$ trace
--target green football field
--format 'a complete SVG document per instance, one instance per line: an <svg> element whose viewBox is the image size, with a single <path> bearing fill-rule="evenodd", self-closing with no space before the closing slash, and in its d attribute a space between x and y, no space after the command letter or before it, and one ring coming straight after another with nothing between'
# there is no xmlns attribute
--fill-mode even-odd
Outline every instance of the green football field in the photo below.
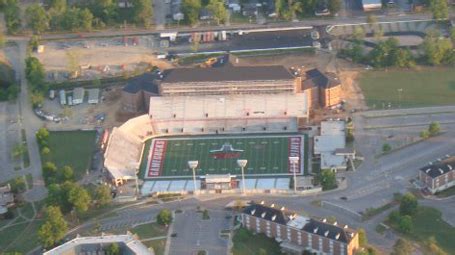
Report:
<svg viewBox="0 0 455 255"><path fill-rule="evenodd" d="M200 162L197 168L197 175L214 174L228 174L236 175L241 174L241 170L237 165L237 159L247 159L248 163L245 169L245 175L250 176L284 175L292 174L291 170L292 166L289 165L289 156L298 156L302 159L297 167L297 172L302 171L306 157L304 152L305 148L306 138L302 135L263 135L259 136L243 136L191 137L167 138L157 138L147 141L145 145L141 169L142 176L146 179L157 178L171 178L188 177L192 176L192 171L188 167L187 162L190 160L196 160Z"/></svg>

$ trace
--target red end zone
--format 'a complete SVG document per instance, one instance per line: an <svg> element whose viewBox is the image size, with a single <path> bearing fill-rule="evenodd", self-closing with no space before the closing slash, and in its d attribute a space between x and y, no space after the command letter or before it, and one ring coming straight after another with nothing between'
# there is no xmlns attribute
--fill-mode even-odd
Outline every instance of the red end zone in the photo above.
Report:
<svg viewBox="0 0 455 255"><path fill-rule="evenodd" d="M148 177L153 177L160 176L161 174L165 156L167 144L167 140L154 140L152 146L150 150L149 163L147 168L148 172L147 173Z"/></svg>
<svg viewBox="0 0 455 255"><path fill-rule="evenodd" d="M289 137L289 141L288 152L289 157L299 157L299 159L298 164L294 167L297 169L295 169L297 174L301 174L301 168L302 170L301 164L302 156L301 158L302 144L302 137ZM293 173L293 167L290 163L288 171L289 173Z"/></svg>

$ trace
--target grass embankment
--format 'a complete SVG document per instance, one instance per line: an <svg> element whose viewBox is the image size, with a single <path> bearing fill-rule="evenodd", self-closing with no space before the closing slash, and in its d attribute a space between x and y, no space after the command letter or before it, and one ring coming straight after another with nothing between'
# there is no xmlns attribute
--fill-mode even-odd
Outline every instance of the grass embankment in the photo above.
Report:
<svg viewBox="0 0 455 255"><path fill-rule="evenodd" d="M454 105L455 89L455 73L452 68L425 68L418 71L414 70L372 71L364 73L360 76L359 83L364 94L367 105L372 108L379 109L386 107L390 104L391 108L419 107L445 105Z"/></svg>
<svg viewBox="0 0 455 255"><path fill-rule="evenodd" d="M232 251L233 255L245 255L258 254L260 249L266 250L267 254L274 255L278 255L282 254L280 248L279 244L274 240L262 234L253 235L253 233L244 228L240 228L235 231L234 236L232 240L233 242L233 246Z"/></svg>
<svg viewBox="0 0 455 255"><path fill-rule="evenodd" d="M43 162L52 161L60 168L66 165L70 166L73 168L76 179L80 179L90 167L90 162L92 154L95 148L96 131L59 131L55 132L50 132L49 139L49 145L50 153L43 157Z"/></svg>

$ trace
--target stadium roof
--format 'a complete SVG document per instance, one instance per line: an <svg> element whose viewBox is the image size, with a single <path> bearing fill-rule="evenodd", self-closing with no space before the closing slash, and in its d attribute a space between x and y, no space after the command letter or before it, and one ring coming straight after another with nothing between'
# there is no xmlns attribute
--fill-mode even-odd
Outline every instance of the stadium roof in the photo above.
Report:
<svg viewBox="0 0 455 255"><path fill-rule="evenodd" d="M445 174L451 171L455 171L455 156L436 164L430 165L429 165L422 168L419 170L421 171L432 178L435 178Z"/></svg>
<svg viewBox="0 0 455 255"><path fill-rule="evenodd" d="M129 80L125 87L124 86L123 91L134 94L142 90L147 91L151 93L158 94L159 92L158 87L155 81L157 77L155 74L151 73L145 73L143 74L135 77Z"/></svg>
<svg viewBox="0 0 455 255"><path fill-rule="evenodd" d="M226 66L221 68L181 68L168 70L164 72L164 78L161 84L166 84L184 82L209 82L232 81L241 81L264 80L290 80L294 78L290 72L283 66L240 66L236 67L230 66Z"/></svg>

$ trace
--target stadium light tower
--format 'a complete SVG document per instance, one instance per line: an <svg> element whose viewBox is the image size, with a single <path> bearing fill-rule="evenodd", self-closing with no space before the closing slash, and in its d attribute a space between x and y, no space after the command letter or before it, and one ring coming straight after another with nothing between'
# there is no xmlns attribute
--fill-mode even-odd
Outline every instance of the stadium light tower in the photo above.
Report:
<svg viewBox="0 0 455 255"><path fill-rule="evenodd" d="M247 194L245 192L245 184L244 169L246 166L248 162L248 160L244 159L241 159L237 160L237 163L240 168L241 168L242 172L242 193L243 195Z"/></svg>
<svg viewBox="0 0 455 255"><path fill-rule="evenodd" d="M196 184L196 180L195 171L197 167L199 162L196 160L191 160L193 161L188 161L188 167L192 169L193 175L194 192L195 195L197 190Z"/></svg>
<svg viewBox="0 0 455 255"><path fill-rule="evenodd" d="M292 166L293 175L294 181L294 193L297 193L297 189L296 184L297 184L296 177L296 166L299 162L299 157L289 157L289 161Z"/></svg>

